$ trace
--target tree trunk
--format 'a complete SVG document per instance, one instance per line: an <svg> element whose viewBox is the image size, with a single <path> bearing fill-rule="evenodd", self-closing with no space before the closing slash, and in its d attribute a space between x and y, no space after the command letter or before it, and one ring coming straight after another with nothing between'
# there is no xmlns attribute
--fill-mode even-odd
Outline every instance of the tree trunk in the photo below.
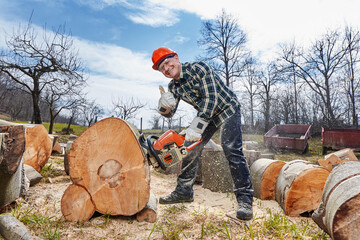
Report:
<svg viewBox="0 0 360 240"><path fill-rule="evenodd" d="M48 134L47 130L43 125L39 124L40 125L25 124L23 125L5 121L0 119L0 126L24 126L26 129L26 145L25 150L23 156L24 164L31 165L36 171L40 172L42 168L47 162L51 154L53 143Z"/></svg>
<svg viewBox="0 0 360 240"><path fill-rule="evenodd" d="M143 151L138 141L139 134L136 129L125 121L118 118L111 117L102 120L94 124L87 129L74 141L68 154L69 169L69 173L71 180L77 189L81 189L80 194L82 197L86 192L89 196L84 198L86 202L91 201L96 211L105 214L131 216L141 211L148 202L150 193L150 173L148 163ZM76 197L68 197L65 193L62 202L62 209L67 209L77 203ZM80 199L81 207L79 211L93 212L82 208L92 204L83 204L85 201ZM91 214L89 214L80 220L85 220ZM71 221L78 220L75 216ZM65 217L66 211L63 211Z"/></svg>
<svg viewBox="0 0 360 240"><path fill-rule="evenodd" d="M354 240L359 239L360 231L360 217L359 213L360 209L360 163L357 161L350 161L342 163L334 168L328 178L325 184L321 202L318 208L313 214L312 218L319 226L321 228L330 235L332 239L347 239Z"/></svg>
<svg viewBox="0 0 360 240"><path fill-rule="evenodd" d="M316 209L320 202L323 189L327 178L330 172L325 168L303 160L295 160L285 164L282 168L278 176L275 187L275 198L284 211L289 216L298 216L303 213L310 212Z"/></svg>
<svg viewBox="0 0 360 240"><path fill-rule="evenodd" d="M250 173L253 186L254 190L254 197L264 200L275 200L275 184L278 176L282 168L285 164L285 162L271 159L262 158L255 161L250 167Z"/></svg>

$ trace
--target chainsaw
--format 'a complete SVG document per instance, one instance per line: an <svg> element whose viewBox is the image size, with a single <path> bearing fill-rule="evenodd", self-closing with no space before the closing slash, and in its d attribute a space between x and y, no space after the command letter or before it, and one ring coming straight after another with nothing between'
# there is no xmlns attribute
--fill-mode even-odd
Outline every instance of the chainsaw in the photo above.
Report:
<svg viewBox="0 0 360 240"><path fill-rule="evenodd" d="M160 167L163 171L164 170L181 162L181 161L187 154L191 150L200 143L202 142L202 139L188 146L184 146L185 136L178 133L172 130L168 130L163 134L159 137L154 135L149 135L146 140L142 132L139 138L139 144L147 150L147 156L149 163L153 166L155 170L159 170Z"/></svg>

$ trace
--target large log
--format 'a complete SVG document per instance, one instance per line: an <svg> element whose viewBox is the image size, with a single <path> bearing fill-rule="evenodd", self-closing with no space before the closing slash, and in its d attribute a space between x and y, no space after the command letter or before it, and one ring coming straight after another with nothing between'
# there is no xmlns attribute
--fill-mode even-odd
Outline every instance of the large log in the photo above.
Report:
<svg viewBox="0 0 360 240"><path fill-rule="evenodd" d="M298 216L303 213L308 213L314 211L318 206L321 200L322 193L325 183L330 171L325 168L303 160L293 160L293 161L286 163L282 168L278 176L275 187L275 198L284 211L289 216Z"/></svg>
<svg viewBox="0 0 360 240"><path fill-rule="evenodd" d="M282 161L262 158L255 161L250 167L250 174L254 190L254 197L264 200L275 200L275 184L278 176L282 168L286 163Z"/></svg>
<svg viewBox="0 0 360 240"><path fill-rule="evenodd" d="M25 194L28 188L26 180L25 173L23 166L22 156L25 148L25 129L21 126L1 126L0 129L0 208L6 206Z"/></svg>
<svg viewBox="0 0 360 240"><path fill-rule="evenodd" d="M320 205L312 215L312 219L326 232L334 239L352 239L354 240L359 239L360 233L360 217L359 213L360 209L360 162L356 161L348 161L340 164L333 169L326 182L323 193Z"/></svg>
<svg viewBox="0 0 360 240"><path fill-rule="evenodd" d="M0 120L0 126L24 126L26 129L26 145L25 150L23 155L23 159L24 163L32 167L40 173L42 167L47 163L49 158L51 154L53 143L48 134L46 129L43 125L27 124L22 124L14 123L2 120Z"/></svg>
<svg viewBox="0 0 360 240"><path fill-rule="evenodd" d="M105 214L130 216L135 214L142 210L148 202L150 193L150 176L149 165L142 149L138 141L139 134L137 130L125 121L118 118L111 117L102 120L94 124L88 128L74 141L68 154L69 170L70 178L74 185L81 186L90 196L96 211ZM63 199L62 204L62 209L74 203L68 203Z"/></svg>

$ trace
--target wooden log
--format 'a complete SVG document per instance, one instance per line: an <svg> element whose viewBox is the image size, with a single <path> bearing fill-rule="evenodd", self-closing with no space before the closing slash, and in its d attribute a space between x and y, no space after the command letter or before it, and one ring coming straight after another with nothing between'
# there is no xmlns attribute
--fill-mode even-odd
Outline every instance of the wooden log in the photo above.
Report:
<svg viewBox="0 0 360 240"><path fill-rule="evenodd" d="M334 168L332 167L335 166L343 162L348 161L358 161L358 160L351 148L346 148L327 155L323 158L325 159L319 159L317 162L317 164L326 168L330 171Z"/></svg>
<svg viewBox="0 0 360 240"><path fill-rule="evenodd" d="M1 136L0 143L0 168L3 173L12 174L16 172L19 165L23 156L25 148L25 130L23 126L0 126L0 132Z"/></svg>
<svg viewBox="0 0 360 240"><path fill-rule="evenodd" d="M74 141L68 154L69 168L69 174L72 182L84 188L90 195L96 211L105 214L131 216L142 210L148 202L150 193L150 174L148 162L138 141L139 133L134 127L125 121L118 118L111 117L102 120L94 124L88 128ZM66 204L63 200L61 204Z"/></svg>
<svg viewBox="0 0 360 240"><path fill-rule="evenodd" d="M25 194L28 189L28 187L23 166L22 156L25 149L25 130L23 126L1 126L0 129L0 208L6 206Z"/></svg>
<svg viewBox="0 0 360 240"><path fill-rule="evenodd" d="M332 239L359 239L360 233L360 217L359 213L360 209L360 161L348 161L340 164L333 169L326 182L322 196L321 202L319 206L312 215L312 219L326 232L330 235Z"/></svg>
<svg viewBox="0 0 360 240"><path fill-rule="evenodd" d="M287 216L298 216L303 213L311 212L317 208L321 200L322 193L325 183L330 171L325 168L303 160L293 160L293 161L286 163L282 168L278 176L275 187L275 198L284 211Z"/></svg>
<svg viewBox="0 0 360 240"><path fill-rule="evenodd" d="M42 167L46 164L51 154L52 146L52 141L49 136L46 129L43 125L25 124L21 124L9 122L8 121L0 120L0 126L21 126L25 127L26 131L26 145L25 150L23 155L23 159L24 163L31 166L40 173Z"/></svg>
<svg viewBox="0 0 360 240"><path fill-rule="evenodd" d="M244 149L243 152L246 159L249 167L251 167L251 166L256 160L260 159L261 155L261 152L260 151L252 150L248 150Z"/></svg>
<svg viewBox="0 0 360 240"><path fill-rule="evenodd" d="M33 240L34 238L32 237L30 232L24 224L20 221L14 217L10 215L0 215L0 236L2 236L7 240Z"/></svg>
<svg viewBox="0 0 360 240"><path fill-rule="evenodd" d="M154 193L150 191L150 195L149 200L147 204L144 209L143 209L135 215L138 222L142 222L145 221L150 223L154 223L156 221L157 217L157 204L158 202L156 197Z"/></svg>
<svg viewBox="0 0 360 240"><path fill-rule="evenodd" d="M46 128L42 125L37 125L33 126L26 126L26 146L24 154L24 164L31 166L36 170L40 172L43 166L47 163L52 151L53 143L48 135Z"/></svg>
<svg viewBox="0 0 360 240"><path fill-rule="evenodd" d="M75 222L78 221L86 221L90 219L93 215L95 211L95 207L91 199L90 195L84 187L75 184L71 184L65 191L62 197L61 202L61 210L63 215L66 220Z"/></svg>
<svg viewBox="0 0 360 240"><path fill-rule="evenodd" d="M64 157L64 169L67 175L69 175L69 169L68 154L69 150L70 150L73 143L77 136L75 135L70 135L68 142L66 143Z"/></svg>
<svg viewBox="0 0 360 240"><path fill-rule="evenodd" d="M250 174L254 190L254 197L264 200L275 200L275 186L277 178L282 168L286 163L282 161L262 158L255 161L250 167Z"/></svg>

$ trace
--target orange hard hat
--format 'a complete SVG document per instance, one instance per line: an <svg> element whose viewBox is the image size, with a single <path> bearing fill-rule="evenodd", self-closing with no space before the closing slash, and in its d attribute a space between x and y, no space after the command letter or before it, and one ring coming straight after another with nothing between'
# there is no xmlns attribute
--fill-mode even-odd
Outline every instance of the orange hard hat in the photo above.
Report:
<svg viewBox="0 0 360 240"><path fill-rule="evenodd" d="M170 49L166 47L161 47L153 51L152 60L153 64L152 68L155 70L158 70L158 65L167 57L173 55L177 55L177 53Z"/></svg>

